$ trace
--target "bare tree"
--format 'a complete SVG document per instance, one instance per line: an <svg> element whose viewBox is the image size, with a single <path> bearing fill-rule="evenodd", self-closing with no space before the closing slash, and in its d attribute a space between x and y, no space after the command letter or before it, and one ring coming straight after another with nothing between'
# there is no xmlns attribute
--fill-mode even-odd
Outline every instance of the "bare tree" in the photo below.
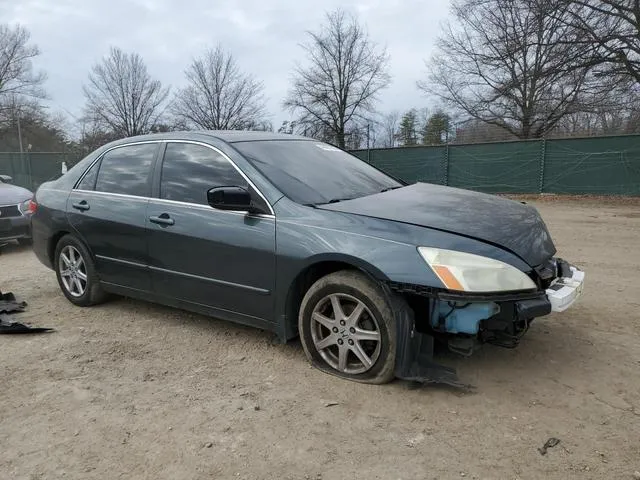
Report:
<svg viewBox="0 0 640 480"><path fill-rule="evenodd" d="M500 127L521 139L541 137L567 115L581 111L598 100L599 86L593 79L589 65L583 61L590 48L583 42L585 34L566 22L566 8L557 0L455 0L453 6L454 23L448 25L438 42L439 52L431 61L429 80L417 83L420 89L438 96L459 113Z"/></svg>
<svg viewBox="0 0 640 480"><path fill-rule="evenodd" d="M626 77L640 84L640 1L636 0L564 0L563 3L569 14L561 19L581 33L580 39L585 46L592 48L592 56L585 59L599 66L600 73L610 75Z"/></svg>
<svg viewBox="0 0 640 480"><path fill-rule="evenodd" d="M561 120L550 134L552 136L577 136L610 135L636 133L640 130L640 125L638 121L638 115L640 111L640 91L636 88L631 88L630 81L623 81L612 84L607 93L598 104L587 110L569 115ZM607 81L612 77L606 77Z"/></svg>
<svg viewBox="0 0 640 480"><path fill-rule="evenodd" d="M453 123L453 137L449 142L453 144L470 144L491 142L504 141L511 141L519 139L503 128L496 125L487 123L477 119L472 119Z"/></svg>
<svg viewBox="0 0 640 480"><path fill-rule="evenodd" d="M381 133L381 138L382 146L388 148L396 146L397 141L397 137L400 115L398 111L392 111L382 116L381 120L379 122Z"/></svg>
<svg viewBox="0 0 640 480"><path fill-rule="evenodd" d="M224 51L219 44L215 49L209 50L200 58L194 60L185 73L189 85L178 91L171 109L176 116L199 128L217 130L239 130L265 128L265 100L263 94L264 86L251 75L241 72L232 54Z"/></svg>
<svg viewBox="0 0 640 480"><path fill-rule="evenodd" d="M583 55L584 63L594 67L595 74L607 88L606 98L592 109L572 116L568 122L562 122L555 133L564 132L577 135L594 135L628 133L636 133L639 128L637 123L640 104L640 93L639 89L640 77L640 0L560 0L567 14L559 18L579 32L580 47L588 53ZM567 38L565 42L576 41Z"/></svg>
<svg viewBox="0 0 640 480"><path fill-rule="evenodd" d="M11 103L15 98L24 96L38 99L45 98L45 93L42 86L47 76L42 72L34 72L31 60L40 54L40 50L36 45L30 44L30 34L26 29L19 25L12 27L6 24L0 24L0 102L4 104L11 98Z"/></svg>
<svg viewBox="0 0 640 480"><path fill-rule="evenodd" d="M317 32L307 32L311 40L302 46L308 57L309 64L305 67L298 66L293 77L293 84L284 103L285 107L298 116L298 125L314 125L315 129L329 133L335 143L341 148L345 147L345 135L356 123L368 121L367 115L372 113L377 94L389 85L390 78L387 72L388 57L385 49L379 48L369 37L365 29L360 25L355 17L347 14L340 9L326 15L327 23Z"/></svg>
<svg viewBox="0 0 640 480"><path fill-rule="evenodd" d="M164 110L164 105L169 92L169 88L163 88L160 81L152 79L141 56L135 53L128 54L113 46L108 56L99 63L93 66L87 84L82 87L86 98L86 115L103 128L119 136L133 136L150 132L158 122Z"/></svg>

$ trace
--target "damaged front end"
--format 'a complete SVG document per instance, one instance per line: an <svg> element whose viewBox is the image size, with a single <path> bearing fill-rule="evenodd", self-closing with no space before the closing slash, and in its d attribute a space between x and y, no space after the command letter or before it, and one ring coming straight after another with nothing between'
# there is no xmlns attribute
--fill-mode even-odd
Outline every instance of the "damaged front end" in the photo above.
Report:
<svg viewBox="0 0 640 480"><path fill-rule="evenodd" d="M455 292L407 284L389 283L389 289L403 298L406 308L397 310L398 345L396 367L396 377L426 383L443 383L455 386L463 386L453 368L437 364L433 360L435 342L446 345L452 352L468 357L485 343L507 348L516 347L534 319L556 311L564 311L581 295L584 276L583 272L561 260L553 259L532 272L538 287L538 291L492 294L473 294L465 292Z"/></svg>

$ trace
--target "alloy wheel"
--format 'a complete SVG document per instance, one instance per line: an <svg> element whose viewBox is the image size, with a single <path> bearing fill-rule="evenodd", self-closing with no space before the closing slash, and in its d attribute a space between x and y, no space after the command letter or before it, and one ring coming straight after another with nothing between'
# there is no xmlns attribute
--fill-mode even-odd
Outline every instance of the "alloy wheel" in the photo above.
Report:
<svg viewBox="0 0 640 480"><path fill-rule="evenodd" d="M63 284L68 293L74 297L81 297L86 291L88 280L86 266L83 258L78 249L71 245L67 245L61 250L58 265L60 276Z"/></svg>
<svg viewBox="0 0 640 480"><path fill-rule="evenodd" d="M340 372L348 374L361 374L371 369L375 364L380 354L382 344L378 321L364 303L351 295L337 293L328 295L318 302L311 315L311 335L315 348L326 363Z"/></svg>

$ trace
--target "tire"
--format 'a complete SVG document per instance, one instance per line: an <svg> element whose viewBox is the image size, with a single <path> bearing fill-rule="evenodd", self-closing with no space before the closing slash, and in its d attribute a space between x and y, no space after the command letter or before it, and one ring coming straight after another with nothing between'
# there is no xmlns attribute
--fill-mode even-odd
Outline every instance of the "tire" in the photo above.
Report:
<svg viewBox="0 0 640 480"><path fill-rule="evenodd" d="M68 234L62 237L57 244L54 255L54 266L59 285L66 298L75 305L85 307L102 303L107 297L100 284L91 255L82 242L72 235ZM80 262L71 262L76 264L75 269L70 269L68 260L76 260L80 258ZM84 289L79 288L74 279L78 280L80 285L84 285ZM70 270L74 270L69 277L62 272L69 273Z"/></svg>
<svg viewBox="0 0 640 480"><path fill-rule="evenodd" d="M396 322L394 313L384 292L377 283L360 272L344 270L330 274L316 281L309 289L302 300L298 321L299 333L306 356L313 365L323 371L350 380L364 383L381 384L391 381L394 377L396 350ZM336 300L340 305L336 316Z"/></svg>
<svg viewBox="0 0 640 480"><path fill-rule="evenodd" d="M19 245L22 246L31 246L32 244L32 238L28 237L30 238L20 238L17 240Z"/></svg>

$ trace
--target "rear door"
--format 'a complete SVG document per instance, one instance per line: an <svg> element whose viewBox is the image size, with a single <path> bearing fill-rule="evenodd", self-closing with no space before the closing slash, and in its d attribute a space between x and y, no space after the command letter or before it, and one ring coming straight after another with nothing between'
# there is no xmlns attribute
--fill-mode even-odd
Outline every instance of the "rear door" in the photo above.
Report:
<svg viewBox="0 0 640 480"><path fill-rule="evenodd" d="M149 260L154 291L161 296L208 307L220 317L256 325L262 320L271 321L273 314L273 292L275 281L275 219L273 215L249 215L245 213L216 210L207 204L207 190L221 186L241 186L249 189L256 200L264 203L269 210L267 203L222 153L205 145L183 142L167 142L160 174L158 198L151 199L148 210Z"/></svg>
<svg viewBox="0 0 640 480"><path fill-rule="evenodd" d="M89 248L94 257L97 270L102 282L136 290L151 291L151 284L148 263L147 241L145 228L147 207L151 193L151 184L152 172L160 144L155 142L120 146L108 151L99 161L94 164L71 193L67 203L67 214L71 224Z"/></svg>

